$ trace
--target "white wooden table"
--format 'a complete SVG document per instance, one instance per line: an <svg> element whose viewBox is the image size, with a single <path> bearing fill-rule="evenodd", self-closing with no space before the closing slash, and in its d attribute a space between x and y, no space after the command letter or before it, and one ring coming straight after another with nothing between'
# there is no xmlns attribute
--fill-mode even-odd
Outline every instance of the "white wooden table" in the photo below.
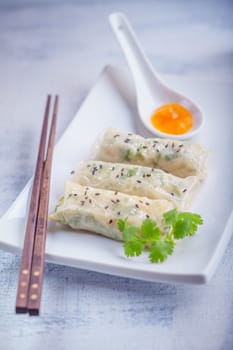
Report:
<svg viewBox="0 0 233 350"><path fill-rule="evenodd" d="M160 73L224 80L231 80L233 75L233 3L229 1L146 1L64 1L23 1L10 0L0 2L0 191L0 216L4 213L27 182L33 172L46 92L58 92L61 96L60 113L63 117L58 126L58 136L65 129L103 66L110 63L125 64L124 59L112 34L107 21L108 14L114 11L124 11L130 18L154 65ZM20 257L0 251L0 349L6 350L23 349L71 349L87 350L95 348L113 350L127 349L200 350L225 350L233 348L233 292L232 257L233 241L232 239L212 281L204 286L171 285L145 282L117 277L46 263L41 316L37 318L14 314L15 299Z"/></svg>

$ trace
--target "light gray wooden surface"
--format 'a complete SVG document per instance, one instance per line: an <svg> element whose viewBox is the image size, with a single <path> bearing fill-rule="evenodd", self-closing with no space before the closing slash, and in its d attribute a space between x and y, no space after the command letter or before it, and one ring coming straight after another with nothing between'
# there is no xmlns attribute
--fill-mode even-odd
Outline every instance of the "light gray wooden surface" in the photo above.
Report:
<svg viewBox="0 0 233 350"><path fill-rule="evenodd" d="M62 96L58 129L58 137L71 119L100 71L107 64L126 64L107 22L108 14L114 11L124 11L130 18L154 65L160 73L173 74L210 79L231 80L233 71L233 3L229 1L154 1L150 0L140 1L83 1L31 1L0 1L0 194L0 216L8 208L33 173L41 120L46 92L57 92ZM15 298L20 257L0 251L0 349L75 349L88 350L93 348L114 350L127 349L143 349L184 350L188 349L223 350L233 349L233 278L232 257L233 241L232 239L212 281L206 286L191 286L150 283L100 274L46 263L41 316L37 318L14 314Z"/></svg>

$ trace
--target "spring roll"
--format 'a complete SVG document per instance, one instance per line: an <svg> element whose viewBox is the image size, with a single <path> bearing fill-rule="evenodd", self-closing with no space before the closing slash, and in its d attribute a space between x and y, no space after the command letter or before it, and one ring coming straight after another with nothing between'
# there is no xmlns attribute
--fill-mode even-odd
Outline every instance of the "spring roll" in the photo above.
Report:
<svg viewBox="0 0 233 350"><path fill-rule="evenodd" d="M180 209L184 209L188 207L199 184L199 179L195 176L190 176L183 179L167 173L159 169L152 168L133 165L98 161L82 161L79 164L74 173L73 181L77 182L81 185L122 192L130 195L143 196L152 199L165 199L171 201L176 208Z"/></svg>
<svg viewBox="0 0 233 350"><path fill-rule="evenodd" d="M76 230L85 230L97 233L116 240L122 240L122 233L119 231L117 223L120 218L127 218L127 222L131 225L140 226L143 220L147 218L151 218L157 222L158 226L161 226L163 213L174 208L171 202L164 200L152 200L144 197L132 196L116 191L104 190L78 184L73 182L67 181L65 187L64 196L59 200L54 213L49 216L49 219L57 221L62 224L65 224Z"/></svg>
<svg viewBox="0 0 233 350"><path fill-rule="evenodd" d="M208 153L206 149L201 145L183 141L157 138L149 138L147 139L135 134L115 129L109 128L103 134L99 136L92 150L92 159L118 163L126 163L133 164L161 169L172 174L183 178L189 176L197 176L201 179L205 178L207 174L207 161Z"/></svg>

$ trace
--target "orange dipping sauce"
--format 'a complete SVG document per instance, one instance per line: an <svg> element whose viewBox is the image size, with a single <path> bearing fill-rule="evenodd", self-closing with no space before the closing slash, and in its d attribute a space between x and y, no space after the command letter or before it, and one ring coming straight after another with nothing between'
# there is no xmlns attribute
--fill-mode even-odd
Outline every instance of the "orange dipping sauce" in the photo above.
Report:
<svg viewBox="0 0 233 350"><path fill-rule="evenodd" d="M167 104L162 106L155 110L151 117L151 124L157 129L162 132L170 134L179 135L183 134L187 132L192 128L193 124L193 117L189 110L181 105L174 103L170 103L172 104Z"/></svg>

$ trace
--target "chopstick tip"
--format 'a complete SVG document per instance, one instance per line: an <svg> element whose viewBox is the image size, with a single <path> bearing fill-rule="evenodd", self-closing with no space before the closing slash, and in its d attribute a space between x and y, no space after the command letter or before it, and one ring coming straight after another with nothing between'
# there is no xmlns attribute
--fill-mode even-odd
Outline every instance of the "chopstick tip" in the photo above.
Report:
<svg viewBox="0 0 233 350"><path fill-rule="evenodd" d="M24 314L28 312L28 311L27 307L17 307L16 305L15 312L17 314Z"/></svg>
<svg viewBox="0 0 233 350"><path fill-rule="evenodd" d="M29 316L39 316L39 310L37 309L29 309L28 312L29 312Z"/></svg>

